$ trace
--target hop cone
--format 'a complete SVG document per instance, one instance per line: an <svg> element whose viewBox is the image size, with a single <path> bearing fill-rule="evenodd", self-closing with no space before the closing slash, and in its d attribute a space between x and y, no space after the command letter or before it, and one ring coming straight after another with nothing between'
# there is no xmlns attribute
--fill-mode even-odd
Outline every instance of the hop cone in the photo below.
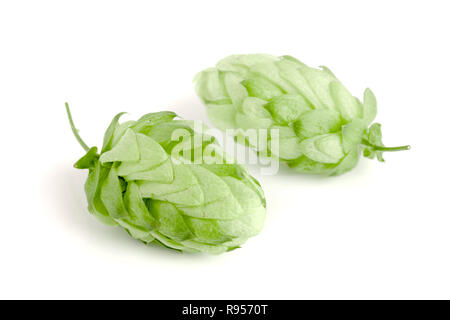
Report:
<svg viewBox="0 0 450 320"><path fill-rule="evenodd" d="M246 137L248 129L266 130L268 140L265 150L261 149L261 144L247 139L246 143L264 155L278 158L297 171L316 174L339 175L353 168L357 163L361 153L366 157L383 161L382 151L407 150L409 146L389 148L383 146L381 139L380 124L375 123L370 126L377 113L376 101L372 92L366 88L363 102L352 96L330 70L325 67L318 69L312 68L289 56L279 57L260 54L252 55L232 55L220 61L215 68L207 69L196 76L196 91L206 106L210 120L217 127L223 129L240 129L238 135Z"/></svg>
<svg viewBox="0 0 450 320"><path fill-rule="evenodd" d="M250 237L260 233L265 216L265 201L262 189L256 180L252 178L244 167L230 162L215 142L213 137L195 132L193 122L174 120L176 114L169 112L150 113L135 121L119 123L120 114L115 117L106 131L102 150L99 154L96 147L90 148L82 141L75 128L67 104L66 106L72 128L78 140L88 153L74 165L80 169L89 169L89 174L85 186L89 211L105 224L122 226L132 237L147 243L154 242L173 249L184 251L203 252L217 254L237 248Z"/></svg>

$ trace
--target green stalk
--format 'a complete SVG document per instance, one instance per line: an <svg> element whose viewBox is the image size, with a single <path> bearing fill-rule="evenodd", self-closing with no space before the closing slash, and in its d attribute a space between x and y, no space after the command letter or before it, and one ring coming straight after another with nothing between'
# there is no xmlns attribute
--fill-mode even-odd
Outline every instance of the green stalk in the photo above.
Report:
<svg viewBox="0 0 450 320"><path fill-rule="evenodd" d="M83 141L79 134L79 130L75 127L72 117L68 103L66 101L65 106L72 131L80 145L81 145L86 152L90 150L89 146Z"/></svg>
<svg viewBox="0 0 450 320"><path fill-rule="evenodd" d="M387 147L374 145L372 144L368 141L364 139L363 138L362 143L363 145L370 146L373 150L377 151L390 152L397 151L401 151L410 150L410 145L401 146L393 147Z"/></svg>

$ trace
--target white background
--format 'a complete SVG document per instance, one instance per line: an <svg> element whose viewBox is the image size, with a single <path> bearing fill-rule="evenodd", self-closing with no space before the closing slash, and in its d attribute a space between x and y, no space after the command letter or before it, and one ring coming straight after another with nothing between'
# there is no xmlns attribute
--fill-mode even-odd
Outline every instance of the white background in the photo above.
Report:
<svg viewBox="0 0 450 320"><path fill-rule="evenodd" d="M2 1L0 5L0 87L1 129L0 298L88 298L209 299L424 298L450 298L449 121L449 64L449 1L112 1ZM70 131L63 106L65 101L70 102L77 126L89 145L98 145L111 118L120 111L129 111L129 119L152 111L173 110L185 118L207 120L204 108L194 93L192 79L197 72L234 53L253 53L290 54L312 66L327 65L355 95L361 97L365 86L373 90L379 102L377 121L383 124L385 145L412 144L412 151L387 154L385 164L363 158L356 169L340 177L322 178L300 175L283 169L278 176L261 176L257 167L250 168L264 188L269 206L264 231L240 249L220 256L181 254L135 241L120 229L103 225L88 213L82 186L88 172L75 170L72 165L83 153Z"/></svg>

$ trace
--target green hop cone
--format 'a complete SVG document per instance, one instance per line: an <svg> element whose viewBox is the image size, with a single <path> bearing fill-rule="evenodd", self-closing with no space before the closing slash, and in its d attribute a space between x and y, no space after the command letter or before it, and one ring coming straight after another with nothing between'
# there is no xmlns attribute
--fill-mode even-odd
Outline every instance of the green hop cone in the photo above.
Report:
<svg viewBox="0 0 450 320"><path fill-rule="evenodd" d="M89 174L85 186L89 211L100 220L109 225L118 225L125 229L132 237L146 243L155 242L174 250L217 254L238 248L250 237L259 233L262 228L265 217L265 199L260 185L248 172L246 168L228 159L213 137L198 131L193 121L174 120L177 114L170 112L162 112L146 114L138 120L119 123L120 113L115 117L106 131L101 152L96 147L90 148L83 142L74 126L68 105L66 104L67 113L75 136L87 153L74 166L79 169L89 169Z"/></svg>
<svg viewBox="0 0 450 320"><path fill-rule="evenodd" d="M362 153L366 157L383 161L382 153L386 151L408 150L409 146L389 148L384 146L381 140L380 123L372 124L377 112L376 98L370 89L365 89L363 103L352 95L326 66L319 69L312 68L289 56L278 57L260 54L250 55L232 55L220 61L215 68L209 68L199 73L195 79L196 91L206 106L208 115L212 123L221 130L232 129L237 137L244 137L246 143L263 155L275 157L286 163L292 168L300 172L330 175L338 175L348 171L355 167ZM248 138L249 129L257 129L255 134L261 138L261 132L265 132L267 142L263 151L260 144Z"/></svg>

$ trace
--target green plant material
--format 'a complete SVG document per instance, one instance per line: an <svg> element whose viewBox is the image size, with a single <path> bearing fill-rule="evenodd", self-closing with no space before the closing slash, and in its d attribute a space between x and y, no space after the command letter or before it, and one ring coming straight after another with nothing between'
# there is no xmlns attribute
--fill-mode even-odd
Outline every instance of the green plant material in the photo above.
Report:
<svg viewBox="0 0 450 320"><path fill-rule="evenodd" d="M105 134L102 151L98 153L97 147L89 148L79 135L73 123L69 108L66 103L66 108L73 133L87 154L75 163L76 168L90 170L85 186L89 211L101 221L110 225L118 225L125 229L131 236L145 243L154 242L174 250L217 254L238 248L250 237L259 233L262 228L265 217L265 199L260 185L248 172L246 168L229 160L215 142L213 137L203 132L199 133L194 130L196 126L190 121L175 120L176 114L171 112L162 112L146 114L138 120L119 123L120 114L113 119Z"/></svg>
<svg viewBox="0 0 450 320"><path fill-rule="evenodd" d="M333 175L338 175L348 171L355 167L361 154L371 159L375 158L384 162L382 152L408 150L410 146L405 146L389 148L384 146L381 140L381 126L377 123L372 124L377 112L376 98L370 89L365 89L363 103L352 95L326 66L319 69L309 67L292 57L288 56L278 57L260 54L249 55L232 55L218 62L215 68L206 69L196 76L195 83L197 93L204 103L211 122L220 129L238 129L279 130L279 145L275 148L268 142L268 150L262 154L277 157L295 170L306 173ZM242 130L237 130L237 135L242 134Z"/></svg>

